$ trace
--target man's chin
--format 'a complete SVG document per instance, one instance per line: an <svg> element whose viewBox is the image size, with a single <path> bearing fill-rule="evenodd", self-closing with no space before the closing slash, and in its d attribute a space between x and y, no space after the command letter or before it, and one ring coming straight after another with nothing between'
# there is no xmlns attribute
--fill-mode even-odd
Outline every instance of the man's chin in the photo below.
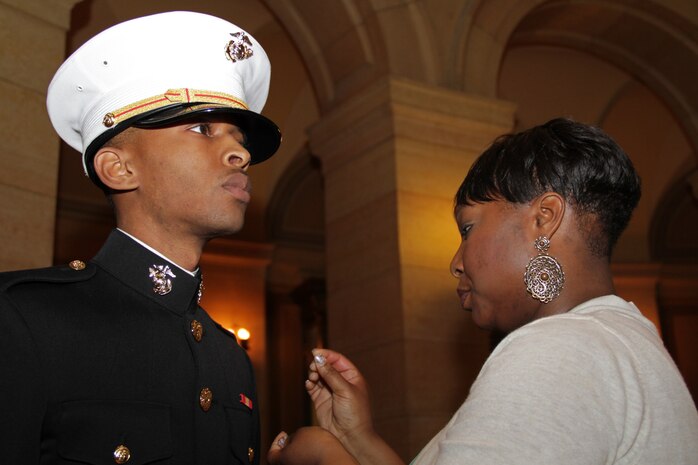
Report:
<svg viewBox="0 0 698 465"><path fill-rule="evenodd" d="M210 229L204 236L208 240L215 239L215 238L231 236L239 233L242 229L244 225L244 221L240 221L239 223L231 224L219 225Z"/></svg>

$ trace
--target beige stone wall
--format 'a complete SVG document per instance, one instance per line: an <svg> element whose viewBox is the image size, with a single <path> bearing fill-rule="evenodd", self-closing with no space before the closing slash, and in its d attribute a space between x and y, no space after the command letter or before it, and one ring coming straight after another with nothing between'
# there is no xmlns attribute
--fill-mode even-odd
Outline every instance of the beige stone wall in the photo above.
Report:
<svg viewBox="0 0 698 465"><path fill-rule="evenodd" d="M0 150L0 270L48 266L52 261L59 143L49 121L45 107L46 89L53 74L64 58L65 33L69 26L69 12L73 2L69 1L60 2L18 1L3 0L0 4L0 113L0 139L2 143Z"/></svg>

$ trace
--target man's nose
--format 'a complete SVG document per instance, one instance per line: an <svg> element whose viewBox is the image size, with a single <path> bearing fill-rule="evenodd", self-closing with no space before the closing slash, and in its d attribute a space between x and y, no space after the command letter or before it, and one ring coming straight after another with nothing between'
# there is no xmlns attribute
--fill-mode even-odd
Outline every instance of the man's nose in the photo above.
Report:
<svg viewBox="0 0 698 465"><path fill-rule="evenodd" d="M226 150L224 157L224 163L235 168L245 171L249 168L251 161L251 156L248 150L234 137L230 134L229 139L229 143L230 147Z"/></svg>

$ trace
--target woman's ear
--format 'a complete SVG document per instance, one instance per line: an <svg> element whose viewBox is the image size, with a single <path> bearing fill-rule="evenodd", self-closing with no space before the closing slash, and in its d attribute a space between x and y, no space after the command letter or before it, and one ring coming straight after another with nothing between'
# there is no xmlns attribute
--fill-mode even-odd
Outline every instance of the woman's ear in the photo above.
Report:
<svg viewBox="0 0 698 465"><path fill-rule="evenodd" d="M98 151L93 160L94 169L100 180L109 188L116 191L125 191L132 190L138 187L138 183L137 176L132 163L130 163L129 154L123 149L113 147L105 146Z"/></svg>
<svg viewBox="0 0 698 465"><path fill-rule="evenodd" d="M563 197L554 192L546 192L538 197L533 201L533 205L535 214L536 226L539 236L545 236L551 239L562 223L566 210L566 203Z"/></svg>

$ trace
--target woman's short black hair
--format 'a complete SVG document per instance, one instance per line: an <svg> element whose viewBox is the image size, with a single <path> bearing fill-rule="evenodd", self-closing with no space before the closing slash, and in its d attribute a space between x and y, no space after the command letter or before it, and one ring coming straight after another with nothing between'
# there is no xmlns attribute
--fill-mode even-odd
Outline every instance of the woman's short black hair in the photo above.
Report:
<svg viewBox="0 0 698 465"><path fill-rule="evenodd" d="M614 140L599 128L563 118L558 118L522 132L499 137L473 164L455 197L456 206L499 200L515 203L527 203L545 192L557 192L574 208L580 219L580 225L586 230L590 248L595 254L610 257L611 250L627 225L640 197L640 180L630 159Z"/></svg>

